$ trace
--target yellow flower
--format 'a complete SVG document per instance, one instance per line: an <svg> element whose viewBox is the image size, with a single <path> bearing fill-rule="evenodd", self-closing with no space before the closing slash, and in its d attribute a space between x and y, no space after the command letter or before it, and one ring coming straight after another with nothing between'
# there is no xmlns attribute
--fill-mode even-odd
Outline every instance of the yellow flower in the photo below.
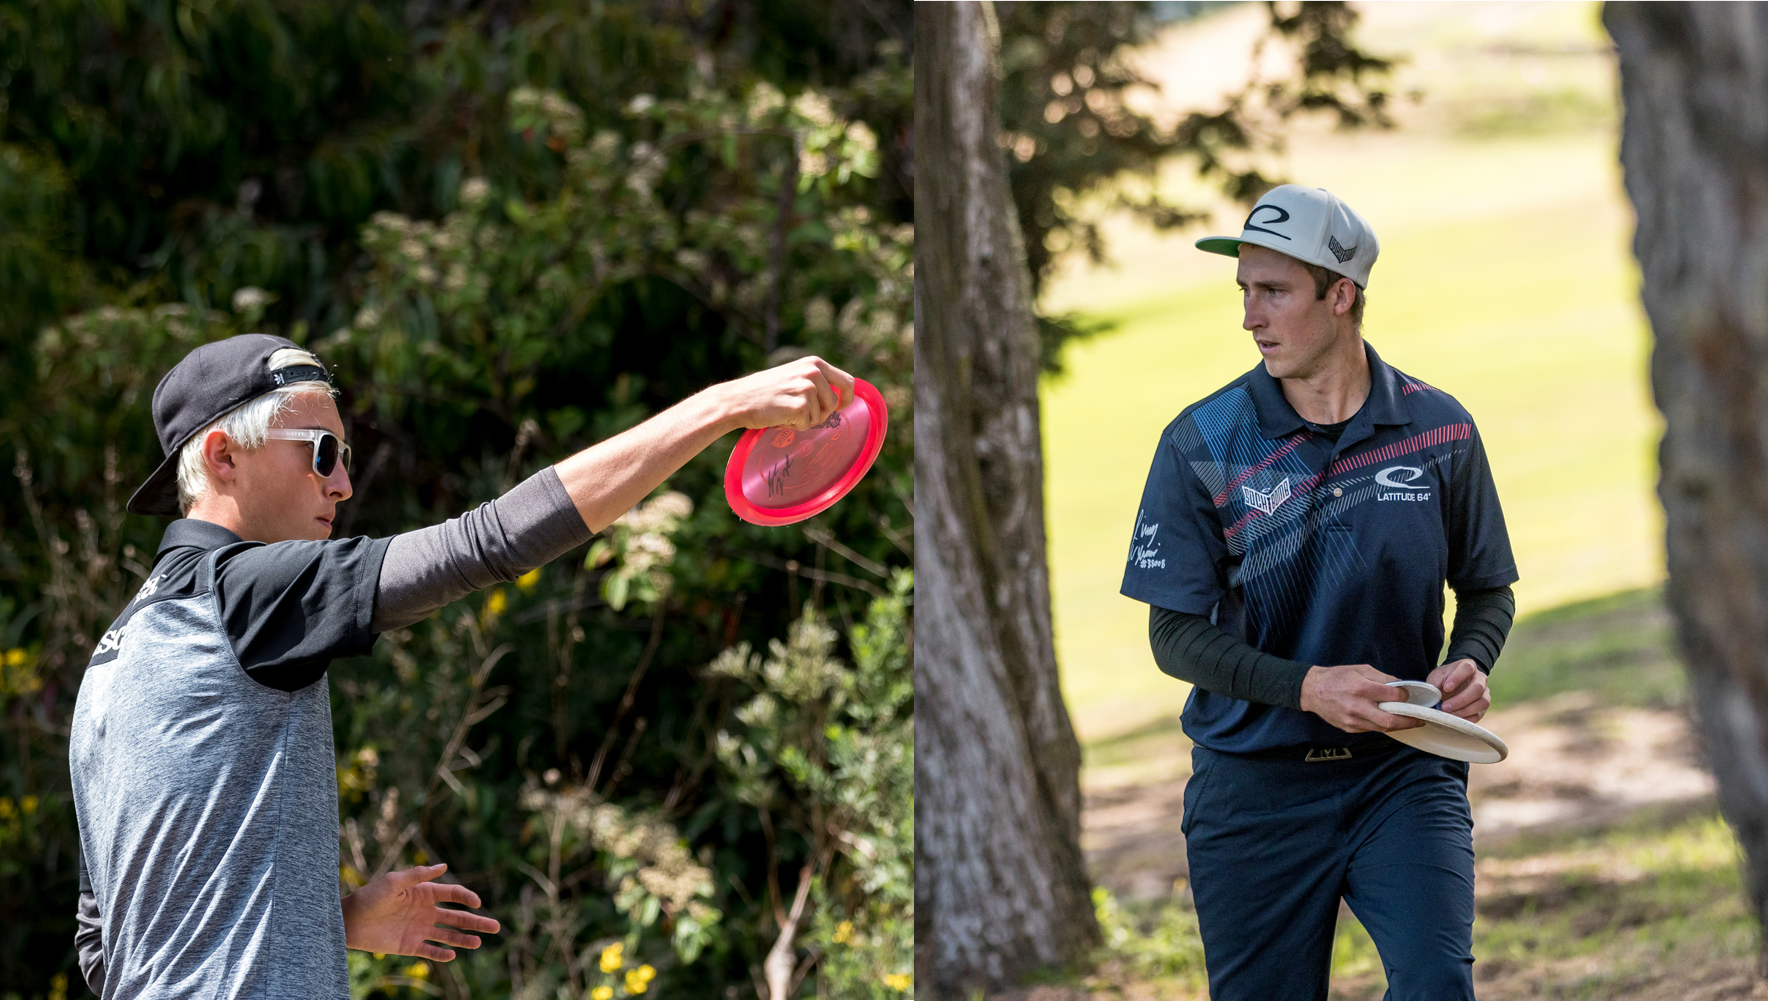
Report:
<svg viewBox="0 0 1768 1001"><path fill-rule="evenodd" d="M838 944L845 944L852 938L853 930L853 924L849 921L842 921L839 924L833 937L833 941Z"/></svg>
<svg viewBox="0 0 1768 1001"><path fill-rule="evenodd" d="M625 979L625 985L626 993L634 995L642 995L648 990L649 984L654 977L656 971L648 963L627 972Z"/></svg>
<svg viewBox="0 0 1768 1001"><path fill-rule="evenodd" d="M427 979L430 971L430 968L428 963L421 960L406 967L404 970L405 975L414 979Z"/></svg>
<svg viewBox="0 0 1768 1001"><path fill-rule="evenodd" d="M413 865L422 866L429 864L429 857L426 852L419 850L414 852L413 857Z"/></svg>
<svg viewBox="0 0 1768 1001"><path fill-rule="evenodd" d="M622 968L624 964L623 953L623 943L616 942L604 948L600 956L600 970L605 973L612 973Z"/></svg>
<svg viewBox="0 0 1768 1001"><path fill-rule="evenodd" d="M52 1001L65 1001L67 988L67 977L65 973L58 973L52 976L48 998Z"/></svg>
<svg viewBox="0 0 1768 1001"><path fill-rule="evenodd" d="M535 586L540 582L541 572L541 568L536 568L522 575L517 579L516 583L519 589L526 593L532 591Z"/></svg>
<svg viewBox="0 0 1768 1001"><path fill-rule="evenodd" d="M884 975L883 981L886 986L895 991L905 992L910 989L912 982L910 975L906 973Z"/></svg>
<svg viewBox="0 0 1768 1001"><path fill-rule="evenodd" d="M609 1001L613 996L613 988L608 985L601 985L592 990L590 997L596 1001Z"/></svg>
<svg viewBox="0 0 1768 1001"><path fill-rule="evenodd" d="M0 820L9 819L15 814L15 805L13 801L10 797L0 797Z"/></svg>
<svg viewBox="0 0 1768 1001"><path fill-rule="evenodd" d="M486 602L485 611L487 617L494 618L501 615L507 607L507 596L502 588L493 589Z"/></svg>
<svg viewBox="0 0 1768 1001"><path fill-rule="evenodd" d="M7 651L4 656L4 660L5 666L12 667L20 666L24 664L28 656L25 650L21 648L14 648Z"/></svg>
<svg viewBox="0 0 1768 1001"><path fill-rule="evenodd" d="M39 802L38 798L34 795L25 795L20 801L20 807L24 815L28 816L34 814L38 808Z"/></svg>

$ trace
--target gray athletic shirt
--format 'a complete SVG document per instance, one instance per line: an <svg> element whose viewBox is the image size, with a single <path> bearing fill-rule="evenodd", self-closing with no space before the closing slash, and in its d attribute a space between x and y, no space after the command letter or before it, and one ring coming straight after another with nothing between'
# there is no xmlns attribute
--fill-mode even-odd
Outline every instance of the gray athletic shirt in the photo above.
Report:
<svg viewBox="0 0 1768 1001"><path fill-rule="evenodd" d="M169 525L148 580L99 642L81 685L70 735L70 768L83 852L77 941L87 983L103 997L349 997L345 937L339 894L335 754L325 671L332 658L368 654L377 633L417 622L449 602L542 565L592 537L551 466L496 500L441 525L385 539L248 543L218 525L186 518Z"/></svg>

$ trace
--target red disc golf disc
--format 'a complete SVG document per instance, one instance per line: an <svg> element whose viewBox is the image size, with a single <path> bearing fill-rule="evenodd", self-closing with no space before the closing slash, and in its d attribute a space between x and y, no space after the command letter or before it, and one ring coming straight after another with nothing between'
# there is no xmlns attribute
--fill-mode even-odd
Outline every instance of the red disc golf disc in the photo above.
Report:
<svg viewBox="0 0 1768 1001"><path fill-rule="evenodd" d="M835 504L861 480L880 452L888 424L887 410L879 392L865 380L855 379L855 398L814 428L800 431L783 427L748 430L742 435L727 464L724 493L738 517L756 525L779 526L805 520Z"/></svg>

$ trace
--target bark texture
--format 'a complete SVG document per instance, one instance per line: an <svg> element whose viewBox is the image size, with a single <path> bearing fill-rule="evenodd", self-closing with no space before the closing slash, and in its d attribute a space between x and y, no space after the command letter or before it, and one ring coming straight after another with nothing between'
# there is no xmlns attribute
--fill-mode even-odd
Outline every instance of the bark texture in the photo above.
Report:
<svg viewBox="0 0 1768 1001"><path fill-rule="evenodd" d="M997 136L998 34L990 5L962 2L918 5L916 12L916 644L916 967L921 996L957 997L1012 981L1034 968L1066 962L1099 941L1079 839L1079 748L1058 689L1045 552L1037 338L1026 263Z"/></svg>
<svg viewBox="0 0 1768 1001"><path fill-rule="evenodd" d="M1655 334L1651 376L1656 400L1666 419L1659 491L1667 515L1668 598L1691 679L1699 727L1719 789L1721 807L1747 853L1747 883L1760 920L1768 903L1768 7L1756 4L1609 4L1602 17L1619 50L1624 111L1621 152L1626 188L1639 216L1634 248L1643 273L1642 299Z"/></svg>

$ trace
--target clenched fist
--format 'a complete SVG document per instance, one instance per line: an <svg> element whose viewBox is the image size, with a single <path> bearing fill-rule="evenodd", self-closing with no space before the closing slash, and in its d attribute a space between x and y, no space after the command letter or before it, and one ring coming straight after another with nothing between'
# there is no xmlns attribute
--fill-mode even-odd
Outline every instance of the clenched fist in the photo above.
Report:
<svg viewBox="0 0 1768 1001"><path fill-rule="evenodd" d="M842 405L853 400L854 381L852 376L815 356L809 356L717 386L732 417L743 428L783 427L804 430L823 422Z"/></svg>

